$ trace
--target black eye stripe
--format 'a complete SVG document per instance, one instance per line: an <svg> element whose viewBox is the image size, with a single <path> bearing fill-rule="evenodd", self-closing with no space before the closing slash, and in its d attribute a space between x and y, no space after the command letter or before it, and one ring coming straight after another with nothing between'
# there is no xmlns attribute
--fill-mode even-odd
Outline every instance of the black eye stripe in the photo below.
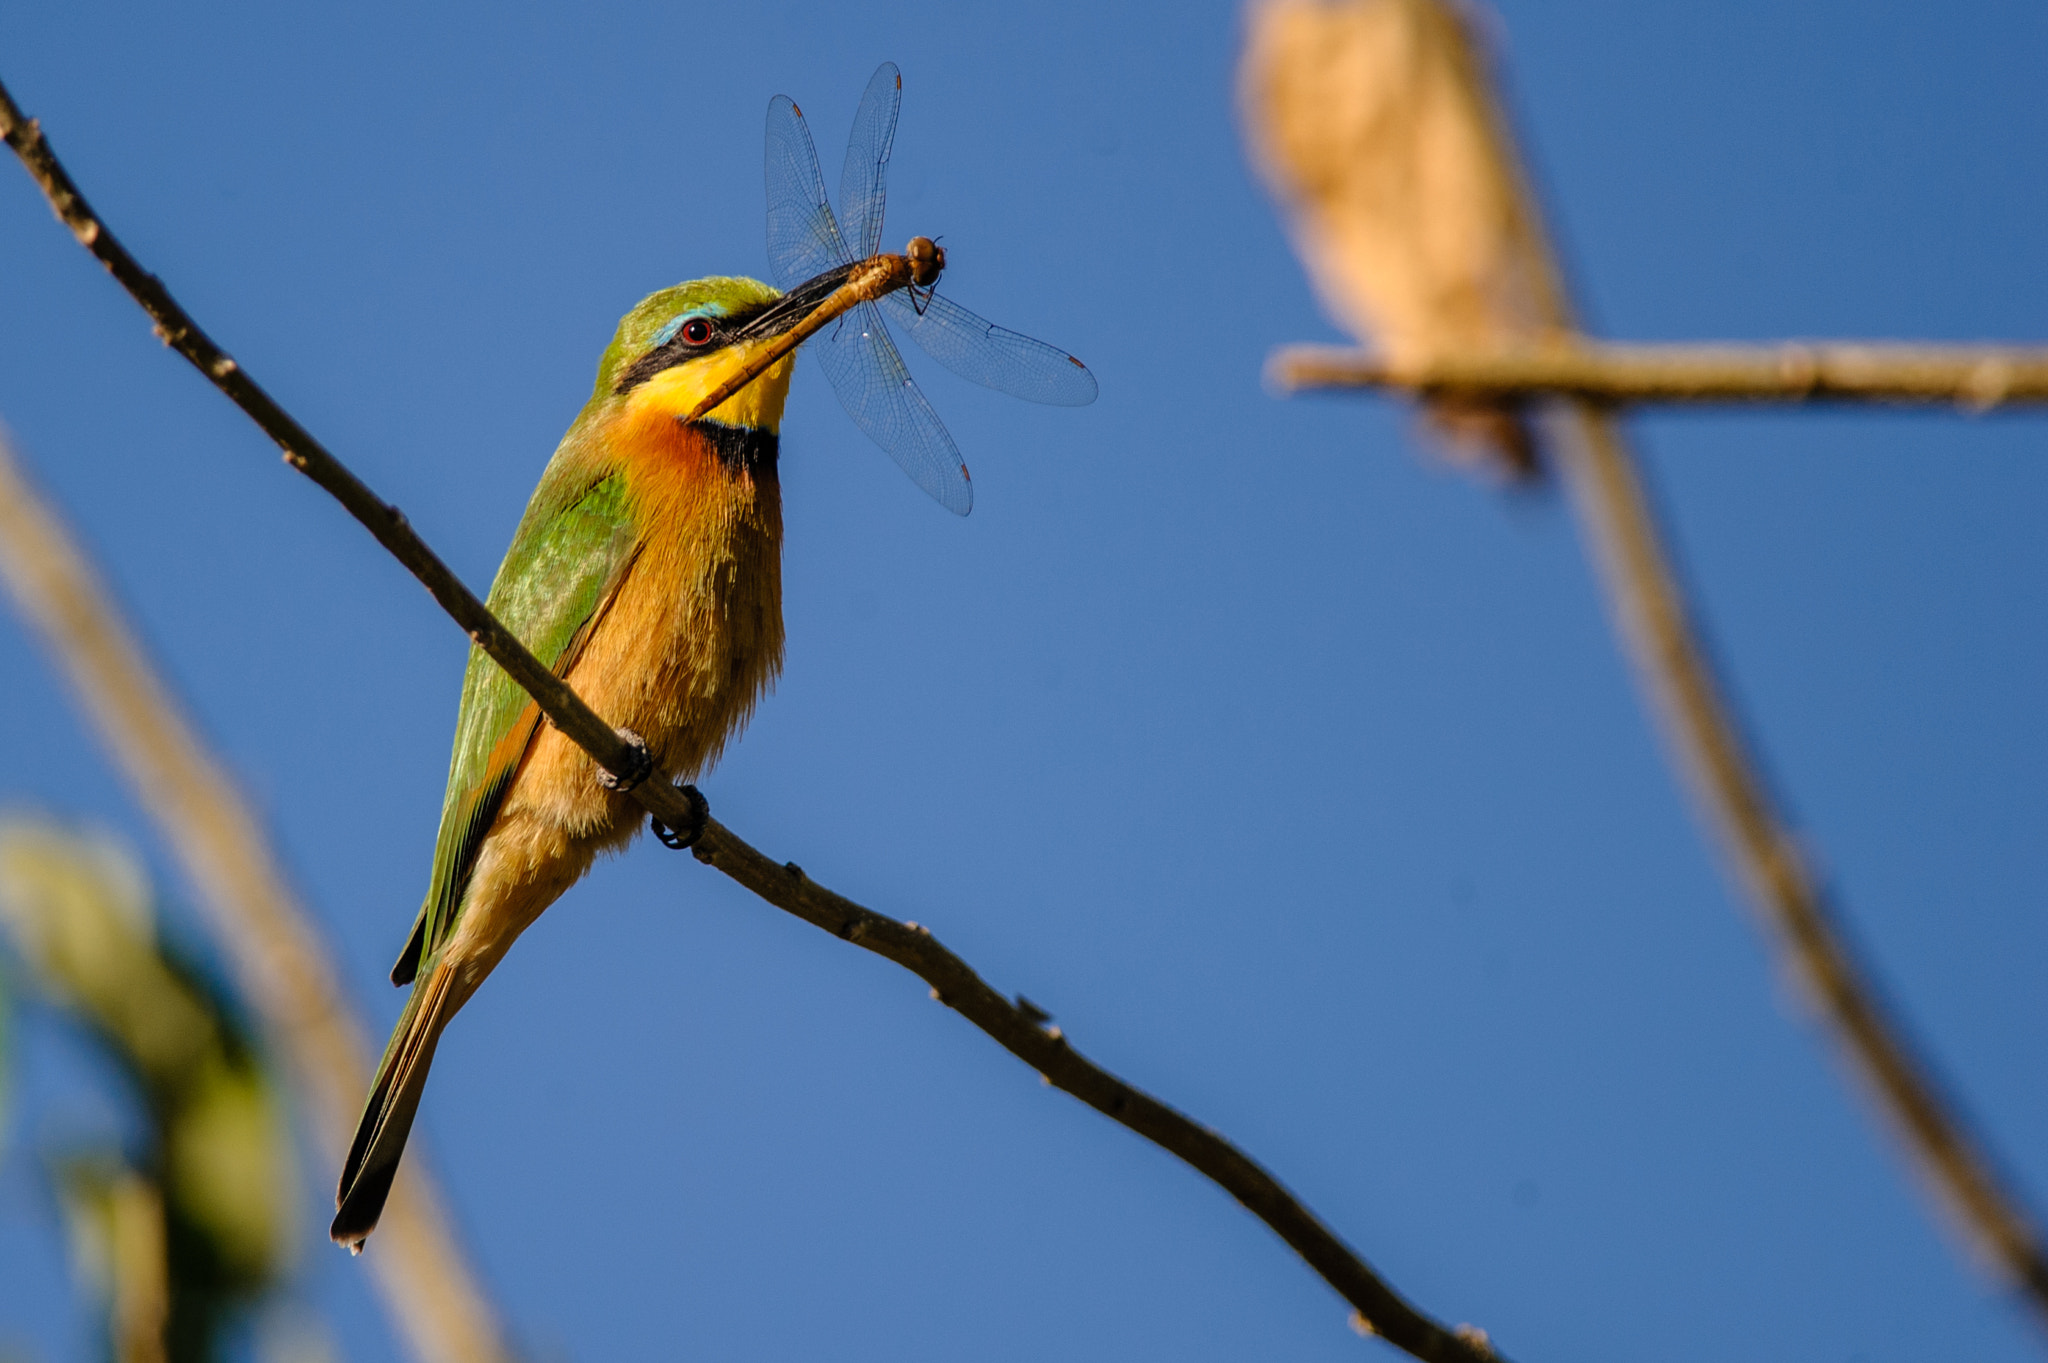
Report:
<svg viewBox="0 0 2048 1363"><path fill-rule="evenodd" d="M861 264L842 265L801 285L778 298L762 303L749 305L720 318L703 317L711 332L703 341L692 343L681 334L691 325L687 321L669 340L648 350L621 372L613 391L622 395L664 370L738 342L781 334L797 324L841 285Z"/></svg>
<svg viewBox="0 0 2048 1363"><path fill-rule="evenodd" d="M614 386L614 393L622 395L667 369L717 351L745 337L747 325L774 305L764 303L740 309L723 318L704 316L687 319L665 342L651 348L622 370ZM702 338L693 340L686 334L701 326L703 330Z"/></svg>

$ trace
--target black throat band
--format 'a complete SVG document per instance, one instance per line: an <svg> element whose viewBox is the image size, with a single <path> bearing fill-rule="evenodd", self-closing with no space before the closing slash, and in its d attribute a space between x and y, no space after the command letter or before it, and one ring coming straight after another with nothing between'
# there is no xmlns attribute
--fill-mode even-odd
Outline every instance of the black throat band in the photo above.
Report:
<svg viewBox="0 0 2048 1363"><path fill-rule="evenodd" d="M777 479L779 436L778 431L732 425L707 419L691 423L707 440L727 473L735 476L744 473L759 481Z"/></svg>

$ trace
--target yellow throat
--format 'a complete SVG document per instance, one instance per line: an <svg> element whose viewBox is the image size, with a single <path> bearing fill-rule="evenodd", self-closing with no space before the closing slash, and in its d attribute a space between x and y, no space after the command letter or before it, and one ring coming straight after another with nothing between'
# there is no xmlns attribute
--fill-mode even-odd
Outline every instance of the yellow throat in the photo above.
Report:
<svg viewBox="0 0 2048 1363"><path fill-rule="evenodd" d="M665 369L634 389L628 399L628 412L635 417L659 415L675 419L687 418L706 397L739 372L763 350L773 346L778 338L771 337L727 347L699 360ZM701 418L726 425L766 431L779 430L794 364L794 350L781 356L743 388Z"/></svg>

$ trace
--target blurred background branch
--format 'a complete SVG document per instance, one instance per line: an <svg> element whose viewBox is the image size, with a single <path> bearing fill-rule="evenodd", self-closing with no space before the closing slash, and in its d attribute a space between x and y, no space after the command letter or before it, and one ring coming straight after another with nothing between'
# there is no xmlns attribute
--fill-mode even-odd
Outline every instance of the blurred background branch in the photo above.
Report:
<svg viewBox="0 0 2048 1363"><path fill-rule="evenodd" d="M1394 373L1427 374L1437 366L1484 365L1501 352L1577 355L1583 348L1562 277L1465 7L1441 0L1264 0L1252 7L1240 86L1241 109L1254 157L1283 206L1296 244L1325 308ZM1934 1189L1986 1257L2025 1293L2039 1320L2048 1320L2048 1258L2026 1205L1949 1097L1859 958L1775 801L1717 680L1622 429L1604 405L1568 396L1541 404L1541 450L1567 488L1604 589L1610 615L1674 761L1745 891L1832 1032ZM1429 383L1415 385L1432 412L1449 400L1520 422L1517 406L1497 407L1491 394L1446 400ZM1467 445L1468 456L1512 473L1527 461L1496 437ZM2021 375L2000 374L2000 396L2013 392Z"/></svg>
<svg viewBox="0 0 2048 1363"><path fill-rule="evenodd" d="M1276 352L1267 368L1274 385L1287 393L1332 388L1385 388L1429 400L1497 401L1564 395L1606 403L1765 403L1856 402L1957 405L1977 412L2008 404L2048 402L2048 348L1813 341L1758 345L1603 343L1582 340L1538 349L1436 353L1398 361L1335 347L1289 346Z"/></svg>
<svg viewBox="0 0 2048 1363"><path fill-rule="evenodd" d="M342 1004L342 994L311 920L290 887L255 816L166 686L58 514L32 488L5 433L0 431L0 580L67 680L73 697L185 873L235 978L291 1068L326 1165L338 1165L368 1082L370 1052L364 1034ZM380 1295L413 1355L424 1363L494 1363L507 1357L501 1331L451 1228L421 1160L414 1159L404 1175L412 1185L393 1205L371 1264Z"/></svg>

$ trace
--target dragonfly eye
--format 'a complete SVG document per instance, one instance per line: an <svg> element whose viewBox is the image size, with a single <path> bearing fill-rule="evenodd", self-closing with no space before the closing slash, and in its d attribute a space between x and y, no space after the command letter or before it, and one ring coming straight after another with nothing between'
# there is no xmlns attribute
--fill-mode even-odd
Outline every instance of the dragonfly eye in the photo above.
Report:
<svg viewBox="0 0 2048 1363"><path fill-rule="evenodd" d="M920 288L932 286L945 267L945 251L932 240L921 236L912 239L906 249L913 284Z"/></svg>
<svg viewBox="0 0 2048 1363"><path fill-rule="evenodd" d="M679 329L679 335L686 344L693 346L701 346L711 339L713 329L709 321L701 317L693 317L686 320Z"/></svg>

